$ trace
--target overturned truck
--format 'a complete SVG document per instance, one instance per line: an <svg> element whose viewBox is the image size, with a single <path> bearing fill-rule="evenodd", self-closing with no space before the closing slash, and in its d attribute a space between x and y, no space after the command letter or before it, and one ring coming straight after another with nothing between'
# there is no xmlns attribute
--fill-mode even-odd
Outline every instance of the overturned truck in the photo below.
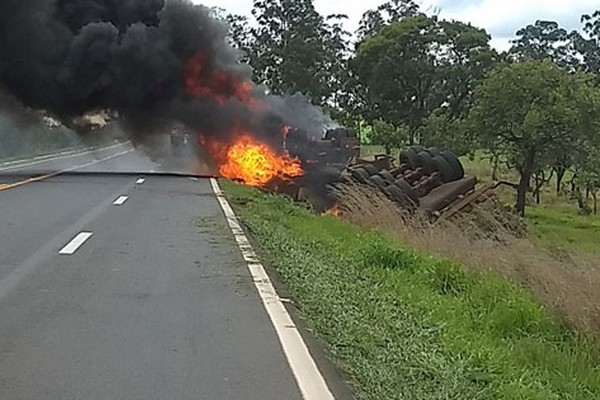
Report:
<svg viewBox="0 0 600 400"><path fill-rule="evenodd" d="M476 192L477 179L473 177L465 177L465 172L461 162L455 154L449 151L441 151L436 148L430 148L426 149L420 146L413 146L400 154L398 166L394 167L392 161L388 157L380 156L375 156L371 158L361 158L357 164L348 168L345 174L349 174L352 178L361 183L372 186L380 190L392 200L409 210L420 209L432 220L437 220L443 215L458 208L462 209L469 204L478 200L485 200L488 190Z"/></svg>
<svg viewBox="0 0 600 400"><path fill-rule="evenodd" d="M499 227L506 228L514 235L521 236L525 233L525 223L499 202L495 194L498 184L494 183L479 185L476 177L468 177L459 158L453 152L419 146L413 146L400 153L398 160L385 155L378 155L362 157L351 157L345 165L325 162L307 165L307 173L305 177L286 186L278 186L279 191L283 191L299 200L309 202L317 212L325 212L334 208L342 213L345 207L343 193L351 192L359 196L373 194L384 196L404 215L418 216L429 224L439 224L446 220L461 226L465 221L476 224L493 235ZM316 169L316 173L311 173L311 169Z"/></svg>

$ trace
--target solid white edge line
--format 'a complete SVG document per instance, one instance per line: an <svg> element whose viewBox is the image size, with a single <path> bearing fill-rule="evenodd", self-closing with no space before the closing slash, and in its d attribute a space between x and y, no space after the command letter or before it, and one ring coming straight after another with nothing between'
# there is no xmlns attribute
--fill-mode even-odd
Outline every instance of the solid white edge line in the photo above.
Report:
<svg viewBox="0 0 600 400"><path fill-rule="evenodd" d="M130 198L127 196L120 196L118 199L113 202L113 205L117 206L121 206Z"/></svg>
<svg viewBox="0 0 600 400"><path fill-rule="evenodd" d="M236 240L254 281L255 286L262 300L263 305L275 329L302 396L306 400L331 400L335 399L317 366L296 326L277 293L268 275L253 249L238 220L220 188L216 179L211 178L211 185L225 215L230 228Z"/></svg>
<svg viewBox="0 0 600 400"><path fill-rule="evenodd" d="M64 255L71 255L75 253L93 234L92 232L81 232L74 238L63 248L59 252L59 254Z"/></svg>

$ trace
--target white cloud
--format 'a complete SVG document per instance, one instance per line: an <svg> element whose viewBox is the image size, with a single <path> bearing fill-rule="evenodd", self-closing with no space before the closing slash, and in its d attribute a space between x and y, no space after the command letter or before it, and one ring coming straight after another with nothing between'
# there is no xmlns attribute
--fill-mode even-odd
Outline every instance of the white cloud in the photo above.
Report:
<svg viewBox="0 0 600 400"><path fill-rule="evenodd" d="M598 0L421 0L422 8L431 12L434 8L440 9L440 17L451 18L471 23L476 26L484 28L494 37L493 46L503 50L509 47L508 41L518 29L539 19L547 19L557 21L568 29L580 28L579 19L582 14L592 12L600 7ZM366 10L374 8L386 1L382 0L369 1L315 0L315 5L318 11L324 15L341 13L349 15L348 29L354 31L357 27L361 16ZM231 12L240 14L249 15L252 8L252 0L193 0L197 3L224 8Z"/></svg>
<svg viewBox="0 0 600 400"><path fill-rule="evenodd" d="M364 12L370 9L375 8L379 5L385 2L385 0L368 1L368 2L352 0L315 0L315 7L322 15L341 14L345 14L349 16L348 29L353 31L357 29L359 20ZM194 3L201 4L211 7L221 7L233 13L245 15L251 15L253 0L193 0Z"/></svg>
<svg viewBox="0 0 600 400"><path fill-rule="evenodd" d="M251 0L192 0L192 2L198 4L202 4L209 7L218 7L223 8L232 13L244 15L250 15L252 8L253 1Z"/></svg>
<svg viewBox="0 0 600 400"><path fill-rule="evenodd" d="M521 27L538 19L545 19L558 21L561 25L571 28L577 28L579 24L579 19L582 14L589 13L599 8L598 0L576 0L572 1L560 0L484 0L465 2L459 7L454 6L446 0L432 0L432 3L440 7L442 17L448 17L470 22L477 26L483 27L490 32L508 32L512 34Z"/></svg>

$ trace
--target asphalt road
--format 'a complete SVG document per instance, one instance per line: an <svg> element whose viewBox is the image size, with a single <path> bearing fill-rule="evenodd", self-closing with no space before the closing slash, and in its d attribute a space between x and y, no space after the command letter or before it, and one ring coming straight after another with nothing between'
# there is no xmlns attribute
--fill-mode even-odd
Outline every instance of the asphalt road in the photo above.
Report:
<svg viewBox="0 0 600 400"><path fill-rule="evenodd" d="M14 400L37 399L59 400L154 399L302 399L301 395L282 348L208 180L174 176L101 174L83 175L67 173L0 192L0 399ZM0 172L0 184L13 184L20 178L88 163L87 171L117 170L131 168L151 170L155 167L145 156L127 147L107 150L102 154L86 155Z"/></svg>

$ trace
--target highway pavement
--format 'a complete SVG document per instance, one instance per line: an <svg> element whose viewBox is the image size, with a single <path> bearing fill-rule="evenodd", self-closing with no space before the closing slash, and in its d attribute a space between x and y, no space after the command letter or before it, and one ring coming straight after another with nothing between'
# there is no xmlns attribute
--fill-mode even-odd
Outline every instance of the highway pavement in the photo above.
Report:
<svg viewBox="0 0 600 400"><path fill-rule="evenodd" d="M146 173L140 171L159 171L162 167L128 145L119 145L101 151L0 170L0 399L12 400L199 399L303 399L297 373L290 368L289 356L265 308L209 179ZM334 388L344 386L321 356L317 362Z"/></svg>

